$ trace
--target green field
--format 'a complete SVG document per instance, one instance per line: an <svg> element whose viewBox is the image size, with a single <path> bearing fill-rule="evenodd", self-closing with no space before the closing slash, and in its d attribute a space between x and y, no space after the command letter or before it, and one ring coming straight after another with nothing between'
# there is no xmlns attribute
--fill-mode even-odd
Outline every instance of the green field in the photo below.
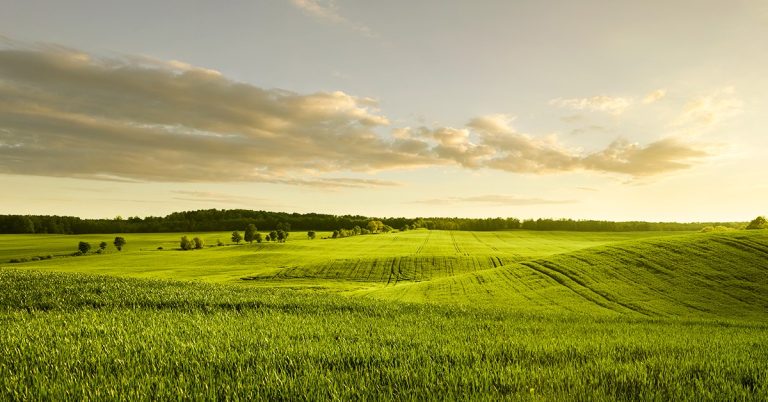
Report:
<svg viewBox="0 0 768 402"><path fill-rule="evenodd" d="M223 399L230 396L299 400L337 399L710 400L767 400L768 391L768 231L736 231L724 233L692 233L460 232L420 230L345 238L307 240L305 233L293 232L287 243L242 244L188 251L177 250L180 234L126 234L127 246L119 253L111 245L105 254L71 257L79 241L111 242L115 235L0 235L0 399L125 399L186 398ZM201 233L208 245L229 241L229 233ZM52 259L11 264L9 260L49 255Z"/></svg>

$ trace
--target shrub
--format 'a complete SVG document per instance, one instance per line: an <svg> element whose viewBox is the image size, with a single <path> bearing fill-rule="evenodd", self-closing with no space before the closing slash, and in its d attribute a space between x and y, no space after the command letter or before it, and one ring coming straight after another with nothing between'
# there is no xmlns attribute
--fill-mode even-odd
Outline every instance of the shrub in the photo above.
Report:
<svg viewBox="0 0 768 402"><path fill-rule="evenodd" d="M163 248L164 247L161 246L157 247L157 250L163 250Z"/></svg>
<svg viewBox="0 0 768 402"><path fill-rule="evenodd" d="M125 239L122 237L118 237L120 236L116 237L115 238L113 242L118 251L121 251L123 246L127 243Z"/></svg>
<svg viewBox="0 0 768 402"><path fill-rule="evenodd" d="M91 245L87 242L80 241L78 245L78 249L80 253L85 254L89 252L91 248Z"/></svg>
<svg viewBox="0 0 768 402"><path fill-rule="evenodd" d="M29 260L34 261L39 261L40 259L40 258L36 256L34 257L33 257Z"/></svg>
<svg viewBox="0 0 768 402"><path fill-rule="evenodd" d="M104 251L104 249L100 249L102 248L98 249L97 249L95 253L98 254L102 254Z"/></svg>
<svg viewBox="0 0 768 402"><path fill-rule="evenodd" d="M182 250L189 250L191 249L193 245L191 241L186 237L188 236L182 236L180 242L180 246Z"/></svg>
<svg viewBox="0 0 768 402"><path fill-rule="evenodd" d="M762 229L768 228L768 222L765 217L761 216L758 216L758 217L751 221L746 228L747 230L751 230Z"/></svg>
<svg viewBox="0 0 768 402"><path fill-rule="evenodd" d="M14 259L9 260L9 263L19 263L21 262L20 259L18 259L14 258Z"/></svg>
<svg viewBox="0 0 768 402"><path fill-rule="evenodd" d="M204 242L201 238L197 237L194 237L192 241L193 244L192 245L194 249L202 249L204 246Z"/></svg>
<svg viewBox="0 0 768 402"><path fill-rule="evenodd" d="M255 225L253 224L248 224L245 230L244 237L244 241L251 243L255 240L255 234L257 229Z"/></svg>

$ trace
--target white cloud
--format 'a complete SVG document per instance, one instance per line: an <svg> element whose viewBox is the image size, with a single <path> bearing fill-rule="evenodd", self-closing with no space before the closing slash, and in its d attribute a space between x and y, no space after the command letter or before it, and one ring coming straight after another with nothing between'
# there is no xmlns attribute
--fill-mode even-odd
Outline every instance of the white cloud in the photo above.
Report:
<svg viewBox="0 0 768 402"><path fill-rule="evenodd" d="M714 91L712 93L693 99L687 103L674 125L679 126L708 127L717 125L730 118L741 114L743 111L744 102L736 96L736 90L732 87L725 87Z"/></svg>
<svg viewBox="0 0 768 402"><path fill-rule="evenodd" d="M366 36L372 37L376 36L369 27L362 24L351 21L340 14L339 8L334 0L290 0L293 5L314 18L334 24L345 26Z"/></svg>
<svg viewBox="0 0 768 402"><path fill-rule="evenodd" d="M619 115L632 105L633 101L631 98L617 97L601 95L585 98L575 98L567 99L559 98L551 100L549 104L560 107L577 110L595 111L611 113L615 115Z"/></svg>
<svg viewBox="0 0 768 402"><path fill-rule="evenodd" d="M649 104L654 103L660 100L666 96L667 91L664 89L658 89L649 93L643 98L642 103L645 104Z"/></svg>

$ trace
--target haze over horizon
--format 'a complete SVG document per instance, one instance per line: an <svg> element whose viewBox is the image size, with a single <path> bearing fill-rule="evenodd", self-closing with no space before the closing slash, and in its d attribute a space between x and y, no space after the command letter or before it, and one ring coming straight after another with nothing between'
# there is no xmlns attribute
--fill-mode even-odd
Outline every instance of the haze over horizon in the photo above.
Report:
<svg viewBox="0 0 768 402"><path fill-rule="evenodd" d="M227 2L227 7L204 1L126 2L1 0L0 21L0 177L2 214L49 214L97 217L165 215L175 211L214 208L386 216L536 217L662 221L745 221L768 212L767 168L768 72L768 3L755 0L614 2L585 1L373 2L303 0Z"/></svg>

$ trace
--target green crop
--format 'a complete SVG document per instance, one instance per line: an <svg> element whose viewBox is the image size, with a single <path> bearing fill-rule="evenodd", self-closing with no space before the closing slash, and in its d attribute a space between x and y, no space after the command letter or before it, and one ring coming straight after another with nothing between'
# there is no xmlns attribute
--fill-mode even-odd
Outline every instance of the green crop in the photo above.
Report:
<svg viewBox="0 0 768 402"><path fill-rule="evenodd" d="M667 235L663 233L463 232L411 231L404 233L310 240L296 234L283 244L230 245L186 251L177 250L179 234L126 235L126 249L76 257L64 256L82 240L96 244L110 236L0 236L0 255L7 259L53 254L52 259L0 265L0 400L122 399L403 400L767 400L768 394L768 234L764 231ZM226 236L214 233L197 235L210 245Z"/></svg>

